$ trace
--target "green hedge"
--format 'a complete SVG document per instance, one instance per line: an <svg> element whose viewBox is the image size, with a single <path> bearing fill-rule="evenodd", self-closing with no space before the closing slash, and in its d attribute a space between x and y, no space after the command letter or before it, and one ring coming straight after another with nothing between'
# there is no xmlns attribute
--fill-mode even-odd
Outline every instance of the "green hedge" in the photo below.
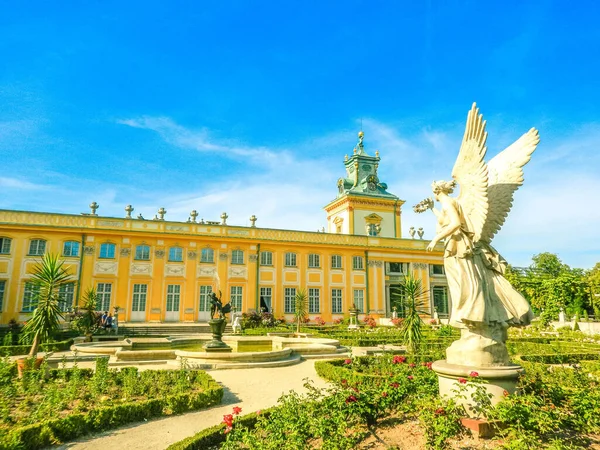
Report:
<svg viewBox="0 0 600 450"><path fill-rule="evenodd" d="M226 441L226 436L223 432L225 428L225 424L221 424L208 428L199 432L194 435L171 445L166 450L207 450L215 448L219 448L222 443ZM257 413L251 413L235 419L234 427L238 427L242 426L250 429L255 427L259 417ZM268 417L275 408L275 407L261 411L261 416Z"/></svg>
<svg viewBox="0 0 600 450"><path fill-rule="evenodd" d="M170 414L178 414L219 404L223 396L223 388L212 379L205 391L195 394L182 394L165 397L161 399L154 399L92 409L86 413L74 413L62 418L53 419L11 430L0 443L0 449L37 449L73 439L91 432L97 432L115 428L129 423ZM58 376L58 371L50 371L50 376Z"/></svg>
<svg viewBox="0 0 600 450"><path fill-rule="evenodd" d="M548 364L576 364L582 361L589 361L600 360L600 353L563 353L561 354L538 354L520 355L520 359L524 361Z"/></svg>
<svg viewBox="0 0 600 450"><path fill-rule="evenodd" d="M44 352L48 352L65 351L70 349L74 342L73 339L67 339L67 340L56 342L41 344L39 351ZM31 348L31 345L15 345L13 346L0 346L0 356L6 356L27 355Z"/></svg>

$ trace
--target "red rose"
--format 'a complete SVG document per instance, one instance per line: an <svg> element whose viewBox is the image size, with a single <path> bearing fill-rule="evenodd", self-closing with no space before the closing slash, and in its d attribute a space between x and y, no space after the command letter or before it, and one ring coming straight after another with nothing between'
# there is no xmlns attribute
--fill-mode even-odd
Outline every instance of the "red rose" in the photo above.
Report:
<svg viewBox="0 0 600 450"><path fill-rule="evenodd" d="M344 359L344 364L347 365L348 365L352 364L352 360L350 359L346 359L345 361Z"/></svg>
<svg viewBox="0 0 600 450"><path fill-rule="evenodd" d="M410 374L407 378L410 380L413 380L414 377L411 375Z"/></svg>
<svg viewBox="0 0 600 450"><path fill-rule="evenodd" d="M382 395L382 397L387 397L388 395L388 393L387 392L383 392Z"/></svg>
<svg viewBox="0 0 600 450"><path fill-rule="evenodd" d="M396 388L400 387L399 386L399 384L400 383L395 382L391 383L391 387Z"/></svg>
<svg viewBox="0 0 600 450"><path fill-rule="evenodd" d="M352 403L357 401L357 398L355 396L351 395L346 399L346 404Z"/></svg>
<svg viewBox="0 0 600 450"><path fill-rule="evenodd" d="M471 377L477 377L479 376L478 372L474 371L471 371L469 375Z"/></svg>
<svg viewBox="0 0 600 450"><path fill-rule="evenodd" d="M233 414L223 415L223 419L222 423L224 423L228 426L226 427L232 427L233 425Z"/></svg>
<svg viewBox="0 0 600 450"><path fill-rule="evenodd" d="M510 395L508 391L506 390L504 390L503 393L504 397L508 397Z"/></svg>
<svg viewBox="0 0 600 450"><path fill-rule="evenodd" d="M236 406L234 407L233 408L233 414L235 415L239 415L241 413L242 409L241 407Z"/></svg>
<svg viewBox="0 0 600 450"><path fill-rule="evenodd" d="M466 384L467 382L467 380L466 379L461 377L462 378L458 378L458 382L462 384Z"/></svg>

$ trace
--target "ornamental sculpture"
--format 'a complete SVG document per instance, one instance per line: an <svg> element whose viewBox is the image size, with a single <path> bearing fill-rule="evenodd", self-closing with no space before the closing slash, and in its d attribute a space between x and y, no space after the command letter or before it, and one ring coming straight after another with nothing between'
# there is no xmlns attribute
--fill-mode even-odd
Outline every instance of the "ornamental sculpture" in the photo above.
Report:
<svg viewBox="0 0 600 450"><path fill-rule="evenodd" d="M487 133L484 128L486 124L474 103L468 115L466 129L458 156L452 172L453 181L434 181L432 187L434 196L441 206L440 210L435 209L433 199L426 199L414 207L415 212L423 212L430 208L437 217L436 235L426 249L431 252L438 242L444 242L444 264L452 305L450 324L461 329L461 339L454 342L447 352L447 363L460 365L501 366L510 364L505 344L508 326L527 326L533 317L528 301L503 277L507 263L491 245L492 239L504 223L512 205L514 193L523 182L523 166L528 162L539 141L538 131L533 128L485 164ZM458 197L450 197L457 186L461 188Z"/></svg>

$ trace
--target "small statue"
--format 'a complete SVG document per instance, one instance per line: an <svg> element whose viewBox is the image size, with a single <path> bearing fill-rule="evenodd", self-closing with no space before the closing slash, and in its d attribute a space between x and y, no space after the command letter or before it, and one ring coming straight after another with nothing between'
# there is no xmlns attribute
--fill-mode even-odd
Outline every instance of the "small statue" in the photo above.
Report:
<svg viewBox="0 0 600 450"><path fill-rule="evenodd" d="M218 319L224 319L226 314L230 312L232 307L231 303L224 305L222 304L221 297L222 295L220 290L219 293L219 298L213 291L210 295L211 311L211 318L215 320L215 316L218 312Z"/></svg>

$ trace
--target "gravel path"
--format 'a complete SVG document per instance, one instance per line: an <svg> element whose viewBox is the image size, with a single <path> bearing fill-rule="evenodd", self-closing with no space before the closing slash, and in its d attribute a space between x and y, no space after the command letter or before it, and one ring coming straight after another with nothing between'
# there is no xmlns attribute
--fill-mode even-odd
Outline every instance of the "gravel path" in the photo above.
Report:
<svg viewBox="0 0 600 450"><path fill-rule="evenodd" d="M326 387L326 382L319 378L314 369L314 361L308 360L292 366L277 368L264 368L217 370L207 372L224 387L224 397L221 405L205 410L133 424L114 430L82 438L52 449L94 449L161 450L174 443L194 434L199 431L222 422L223 415L231 413L232 406L241 406L243 414L252 412L275 405L281 395L292 390L299 392L305 392L304 386L305 378L313 380L316 387ZM164 369L164 366L147 366L143 369Z"/></svg>

